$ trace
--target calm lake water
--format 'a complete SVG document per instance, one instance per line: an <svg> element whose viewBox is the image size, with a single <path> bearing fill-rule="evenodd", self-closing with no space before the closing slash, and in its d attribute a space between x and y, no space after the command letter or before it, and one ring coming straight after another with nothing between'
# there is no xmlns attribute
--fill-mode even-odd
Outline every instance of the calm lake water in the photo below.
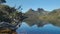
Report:
<svg viewBox="0 0 60 34"><path fill-rule="evenodd" d="M30 27L28 24L24 23L22 23L21 27L17 29L18 34L60 34L60 27L55 26L51 24L47 24L42 27L37 27L37 25L34 25Z"/></svg>

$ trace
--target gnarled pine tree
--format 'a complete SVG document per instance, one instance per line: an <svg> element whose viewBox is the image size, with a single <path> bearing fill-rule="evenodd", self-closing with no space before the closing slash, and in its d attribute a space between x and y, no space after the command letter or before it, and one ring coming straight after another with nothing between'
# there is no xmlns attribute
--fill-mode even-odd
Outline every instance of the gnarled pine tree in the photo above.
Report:
<svg viewBox="0 0 60 34"><path fill-rule="evenodd" d="M2 34L6 34L4 33L9 34L15 34L16 32L16 30L19 26L23 20L23 19L27 18L21 14L23 13L21 12L20 12L16 9L14 8L16 7L10 7L7 5L1 4L7 2L4 0L0 0L0 33Z"/></svg>

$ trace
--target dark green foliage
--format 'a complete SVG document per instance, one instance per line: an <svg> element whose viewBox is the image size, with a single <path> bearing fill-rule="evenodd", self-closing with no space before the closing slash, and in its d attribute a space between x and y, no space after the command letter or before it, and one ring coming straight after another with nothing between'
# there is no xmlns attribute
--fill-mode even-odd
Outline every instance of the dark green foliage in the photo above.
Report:
<svg viewBox="0 0 60 34"><path fill-rule="evenodd" d="M11 30L16 30L21 24L24 19L26 18L28 18L23 15L21 14L24 14L16 9L14 8L16 7L9 7L11 6L1 4L0 7L0 27L1 25L0 30L2 26L2 28L4 28L13 29ZM17 28L17 26L18 26L18 27Z"/></svg>
<svg viewBox="0 0 60 34"><path fill-rule="evenodd" d="M0 0L0 5L2 3L6 3L6 0Z"/></svg>

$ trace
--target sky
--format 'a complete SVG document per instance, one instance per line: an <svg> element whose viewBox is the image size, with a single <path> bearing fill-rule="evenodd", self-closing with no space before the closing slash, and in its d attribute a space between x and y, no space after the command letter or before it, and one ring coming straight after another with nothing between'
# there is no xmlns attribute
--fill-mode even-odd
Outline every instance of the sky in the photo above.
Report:
<svg viewBox="0 0 60 34"><path fill-rule="evenodd" d="M16 8L21 5L23 9L23 12L25 12L29 9L31 8L35 10L37 10L37 8L43 8L44 10L51 11L54 9L56 9L60 8L60 0L5 0L8 2L6 4L13 7L14 6L16 6Z"/></svg>

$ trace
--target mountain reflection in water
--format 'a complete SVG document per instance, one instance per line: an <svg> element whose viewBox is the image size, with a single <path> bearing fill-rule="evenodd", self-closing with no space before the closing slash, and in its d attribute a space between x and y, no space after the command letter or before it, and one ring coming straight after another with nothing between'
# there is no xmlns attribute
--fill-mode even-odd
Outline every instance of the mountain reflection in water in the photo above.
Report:
<svg viewBox="0 0 60 34"><path fill-rule="evenodd" d="M21 27L17 29L18 34L60 34L60 27L53 26L52 24L47 24L42 27L37 27L37 25L34 25L30 27L31 26L27 26L29 25L25 23L22 23Z"/></svg>

